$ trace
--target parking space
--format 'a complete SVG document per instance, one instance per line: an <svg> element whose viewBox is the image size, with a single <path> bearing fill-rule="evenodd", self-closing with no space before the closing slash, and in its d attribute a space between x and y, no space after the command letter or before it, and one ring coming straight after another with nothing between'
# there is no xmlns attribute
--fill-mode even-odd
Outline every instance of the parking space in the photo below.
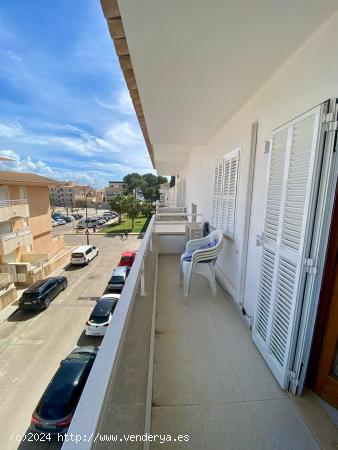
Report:
<svg viewBox="0 0 338 450"><path fill-rule="evenodd" d="M122 241L119 236L99 235L90 235L90 243L99 247L99 255L87 266L68 266L62 274L68 279L68 288L55 299L47 310L34 313L18 311L0 326L0 356L1 360L0 375L1 380L0 399L1 404L0 419L0 439L3 447L9 450L18 448L58 448L57 444L29 442L20 442L20 437L25 433L30 422L32 412L54 373L57 369L61 360L67 356L75 346L100 345L101 339L84 336L84 326L97 300L103 293L113 270L117 266L122 251L138 249L141 240L136 236L129 236L128 241ZM82 235L69 235L64 237L66 245L78 245L85 244L86 237Z"/></svg>

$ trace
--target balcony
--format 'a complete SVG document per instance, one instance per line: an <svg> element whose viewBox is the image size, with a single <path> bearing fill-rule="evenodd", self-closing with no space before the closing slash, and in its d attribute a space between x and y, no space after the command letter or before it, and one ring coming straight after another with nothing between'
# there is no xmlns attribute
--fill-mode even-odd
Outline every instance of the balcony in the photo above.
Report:
<svg viewBox="0 0 338 450"><path fill-rule="evenodd" d="M149 448L149 442L143 441L146 434L169 436L177 440L179 435L188 436L189 442L150 443L151 448L236 449L284 448L319 449L317 439L292 398L280 388L253 343L247 326L229 296L218 285L217 296L213 297L205 280L197 276L193 280L189 301L184 297L179 281L179 253L184 247L185 231L181 232L183 219L167 224L156 220L154 215L149 225L110 325L104 339L73 419L69 432L78 437L76 448L82 450L110 448L106 440L117 440L116 448ZM63 450L73 450L74 442L68 441L63 444ZM312 410L310 414L320 423L321 418ZM186 214L186 222L193 217Z"/></svg>
<svg viewBox="0 0 338 450"><path fill-rule="evenodd" d="M29 227L26 227L13 232L0 235L0 254L6 255L12 252L16 249L22 246L27 246L32 245L33 241L31 230Z"/></svg>
<svg viewBox="0 0 338 450"><path fill-rule="evenodd" d="M21 199L17 200L4 200L0 201L0 222L4 222L16 217L29 217L29 209L28 204L26 199Z"/></svg>

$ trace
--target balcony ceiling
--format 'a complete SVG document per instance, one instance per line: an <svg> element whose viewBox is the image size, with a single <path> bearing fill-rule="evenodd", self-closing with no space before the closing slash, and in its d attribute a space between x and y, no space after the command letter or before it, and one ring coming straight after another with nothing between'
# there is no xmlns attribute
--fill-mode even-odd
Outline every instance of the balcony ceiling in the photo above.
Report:
<svg viewBox="0 0 338 450"><path fill-rule="evenodd" d="M255 1L241 0L172 0L168 1L150 0L119 0L119 8L151 145L154 155L154 161L158 172L168 175L178 172L186 163L189 151L192 146L204 144L262 85L279 67L338 7L338 0L259 0Z"/></svg>

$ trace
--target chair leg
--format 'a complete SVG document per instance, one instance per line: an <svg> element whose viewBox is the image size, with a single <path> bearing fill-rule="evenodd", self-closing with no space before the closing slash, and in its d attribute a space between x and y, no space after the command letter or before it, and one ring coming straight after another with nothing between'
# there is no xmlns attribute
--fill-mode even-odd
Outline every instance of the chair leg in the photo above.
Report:
<svg viewBox="0 0 338 450"><path fill-rule="evenodd" d="M190 266L188 267L186 267L186 269L183 273L184 291L184 297L189 297L190 286L191 282L191 277L192 271Z"/></svg>
<svg viewBox="0 0 338 450"><path fill-rule="evenodd" d="M216 280L215 276L215 272L214 265L210 266L209 267L209 279L212 292L215 297L217 294Z"/></svg>

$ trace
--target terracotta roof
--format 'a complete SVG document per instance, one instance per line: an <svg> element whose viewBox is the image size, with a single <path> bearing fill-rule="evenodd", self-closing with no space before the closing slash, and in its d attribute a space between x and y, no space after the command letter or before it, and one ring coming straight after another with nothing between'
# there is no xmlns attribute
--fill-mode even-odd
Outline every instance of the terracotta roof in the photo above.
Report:
<svg viewBox="0 0 338 450"><path fill-rule="evenodd" d="M11 171L0 171L0 184L18 184L25 185L48 186L58 186L63 184L65 182L60 182L50 178L44 177L31 173L26 173Z"/></svg>

